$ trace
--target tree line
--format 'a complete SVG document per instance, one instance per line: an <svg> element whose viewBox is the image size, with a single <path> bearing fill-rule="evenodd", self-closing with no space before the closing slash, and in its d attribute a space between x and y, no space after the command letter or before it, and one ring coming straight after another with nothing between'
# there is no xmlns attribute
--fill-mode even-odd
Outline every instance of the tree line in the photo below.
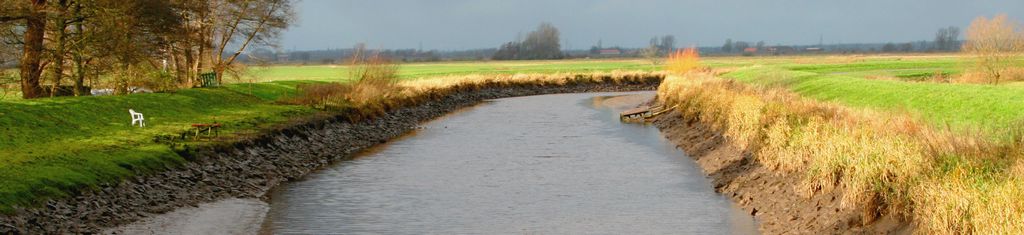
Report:
<svg viewBox="0 0 1024 235"><path fill-rule="evenodd" d="M109 77L116 93L126 93L130 87L144 85L158 89L168 89L197 86L200 72L209 71L215 73L218 82L222 81L225 73L233 71L235 60L249 47L270 45L293 20L293 0L0 0L0 38L6 49L0 52L16 53L23 99L54 96L65 82L71 82L73 95L85 95L85 80L96 81L100 76Z"/></svg>
<svg viewBox="0 0 1024 235"><path fill-rule="evenodd" d="M960 28L953 26L937 29L934 41L922 41L918 44L930 44L930 46L919 46L915 47L914 43L901 43L897 44L892 42L886 43L880 48L874 48L872 44L862 44L865 50L871 50L878 49L882 52L901 52L924 51L957 51L961 49L960 32ZM734 41L731 39L727 39L720 48L721 53L738 53L745 52L749 48L753 48L757 51L761 51L766 48L765 41L760 41L753 43L742 41ZM820 49L824 49L825 45L820 44L816 46Z"/></svg>

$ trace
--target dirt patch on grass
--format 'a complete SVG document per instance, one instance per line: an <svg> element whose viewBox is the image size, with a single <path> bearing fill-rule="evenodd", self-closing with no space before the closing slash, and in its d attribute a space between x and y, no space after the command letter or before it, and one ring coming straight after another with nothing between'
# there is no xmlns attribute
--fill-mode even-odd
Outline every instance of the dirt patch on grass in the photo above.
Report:
<svg viewBox="0 0 1024 235"><path fill-rule="evenodd" d="M862 214L863 208L844 208L839 204L845 189L839 188L827 193L816 193L809 198L799 195L794 188L801 180L802 174L781 175L758 163L750 153L737 147L723 136L694 118L682 116L679 112L674 111L656 118L654 123L668 139L681 148L700 166L712 181L716 191L730 198L758 221L760 233L769 234L910 234L913 230L908 224L888 215L875 219L867 218ZM864 221L873 221L865 225Z"/></svg>
<svg viewBox="0 0 1024 235"><path fill-rule="evenodd" d="M181 157L191 160L182 166L153 174L135 177L116 184L106 184L94 189L83 190L63 199L51 199L39 208L16 208L16 214L0 215L0 234L19 234L97 233L107 228L125 224L156 214L166 213L178 208L187 207L228 198L254 198L265 199L267 192L283 182L298 179L333 162L348 159L356 152L402 135L416 128L419 123L433 119L460 108L475 104L486 99L558 93L654 90L660 83L662 77L650 76L640 82L626 83L584 83L556 86L526 85L462 89L415 106L399 108L376 118L351 123L345 115L317 118L272 130L252 138L186 153Z"/></svg>

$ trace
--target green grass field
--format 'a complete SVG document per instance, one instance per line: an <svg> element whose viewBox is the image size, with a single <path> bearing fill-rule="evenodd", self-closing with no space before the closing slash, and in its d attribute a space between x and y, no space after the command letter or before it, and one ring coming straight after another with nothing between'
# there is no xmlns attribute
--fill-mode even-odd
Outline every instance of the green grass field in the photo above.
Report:
<svg viewBox="0 0 1024 235"><path fill-rule="evenodd" d="M996 135L1003 135L999 131L1020 123L1024 118L1024 87L1019 84L988 85L982 84L919 82L908 81L919 77L937 73L952 75L959 74L965 65L960 58L913 58L909 59L877 58L848 63L836 63L806 64L784 63L768 66L752 66L740 68L723 76L752 84L785 87L803 96L824 101L837 102L848 106L888 111L907 112L940 128L948 126L956 130L979 130ZM871 79L878 77L890 77L896 79Z"/></svg>
<svg viewBox="0 0 1024 235"><path fill-rule="evenodd" d="M123 96L45 98L34 100L11 98L0 100L0 159L0 211L9 211L11 206L37 203L41 199L142 173L163 169L185 161L176 155L169 145L153 141L164 136L173 136L186 131L191 123L219 122L226 124L228 137L252 133L264 127L317 112L307 107L281 104L275 101L294 92L296 84L312 82L347 81L347 68L343 66L273 66L269 67L250 67L246 75L223 88L209 89L187 89L172 93L142 94ZM785 87L807 97L836 102L855 107L910 112L939 126L948 124L960 128L1000 129L1024 118L1024 85L1002 85L944 84L906 81L938 73L955 75L961 71L961 57L928 55L924 56L806 56L784 57L706 57L701 62L710 67L732 71L722 76L750 83ZM401 65L399 76L404 79L482 74L607 72L615 70L642 71L661 70L648 60L567 60L561 61L472 62L418 63ZM145 114L148 126L144 128L130 127L129 107ZM894 77L899 79L891 80L870 79L877 77Z"/></svg>

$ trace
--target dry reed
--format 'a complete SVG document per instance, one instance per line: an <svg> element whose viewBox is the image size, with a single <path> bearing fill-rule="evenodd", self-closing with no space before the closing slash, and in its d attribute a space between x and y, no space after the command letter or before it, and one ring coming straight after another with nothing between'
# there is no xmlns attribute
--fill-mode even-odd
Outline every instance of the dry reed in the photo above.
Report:
<svg viewBox="0 0 1024 235"><path fill-rule="evenodd" d="M658 90L659 101L670 106L677 105L685 118L694 118L720 132L738 146L754 154L757 161L780 174L802 174L803 180L796 185L798 191L806 195L838 189L844 190L841 205L850 208L861 208L867 222L883 214L893 214L905 219L913 218L920 233L1024 233L1024 207L1019 201L1024 198L1024 164L1021 160L1023 148L1020 140L1009 143L993 143L979 134L970 135L935 129L905 114L875 112L807 99L778 88L754 87L704 73L687 73L683 75L668 75Z"/></svg>

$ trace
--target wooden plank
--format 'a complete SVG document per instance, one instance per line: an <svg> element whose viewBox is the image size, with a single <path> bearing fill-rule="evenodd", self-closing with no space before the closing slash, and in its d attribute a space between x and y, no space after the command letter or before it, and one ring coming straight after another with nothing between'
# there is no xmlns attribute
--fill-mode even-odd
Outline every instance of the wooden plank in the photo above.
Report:
<svg viewBox="0 0 1024 235"><path fill-rule="evenodd" d="M650 107L646 106L642 106L640 107L631 109L624 111L620 113L620 116L629 116L633 115L646 113L650 111Z"/></svg>

